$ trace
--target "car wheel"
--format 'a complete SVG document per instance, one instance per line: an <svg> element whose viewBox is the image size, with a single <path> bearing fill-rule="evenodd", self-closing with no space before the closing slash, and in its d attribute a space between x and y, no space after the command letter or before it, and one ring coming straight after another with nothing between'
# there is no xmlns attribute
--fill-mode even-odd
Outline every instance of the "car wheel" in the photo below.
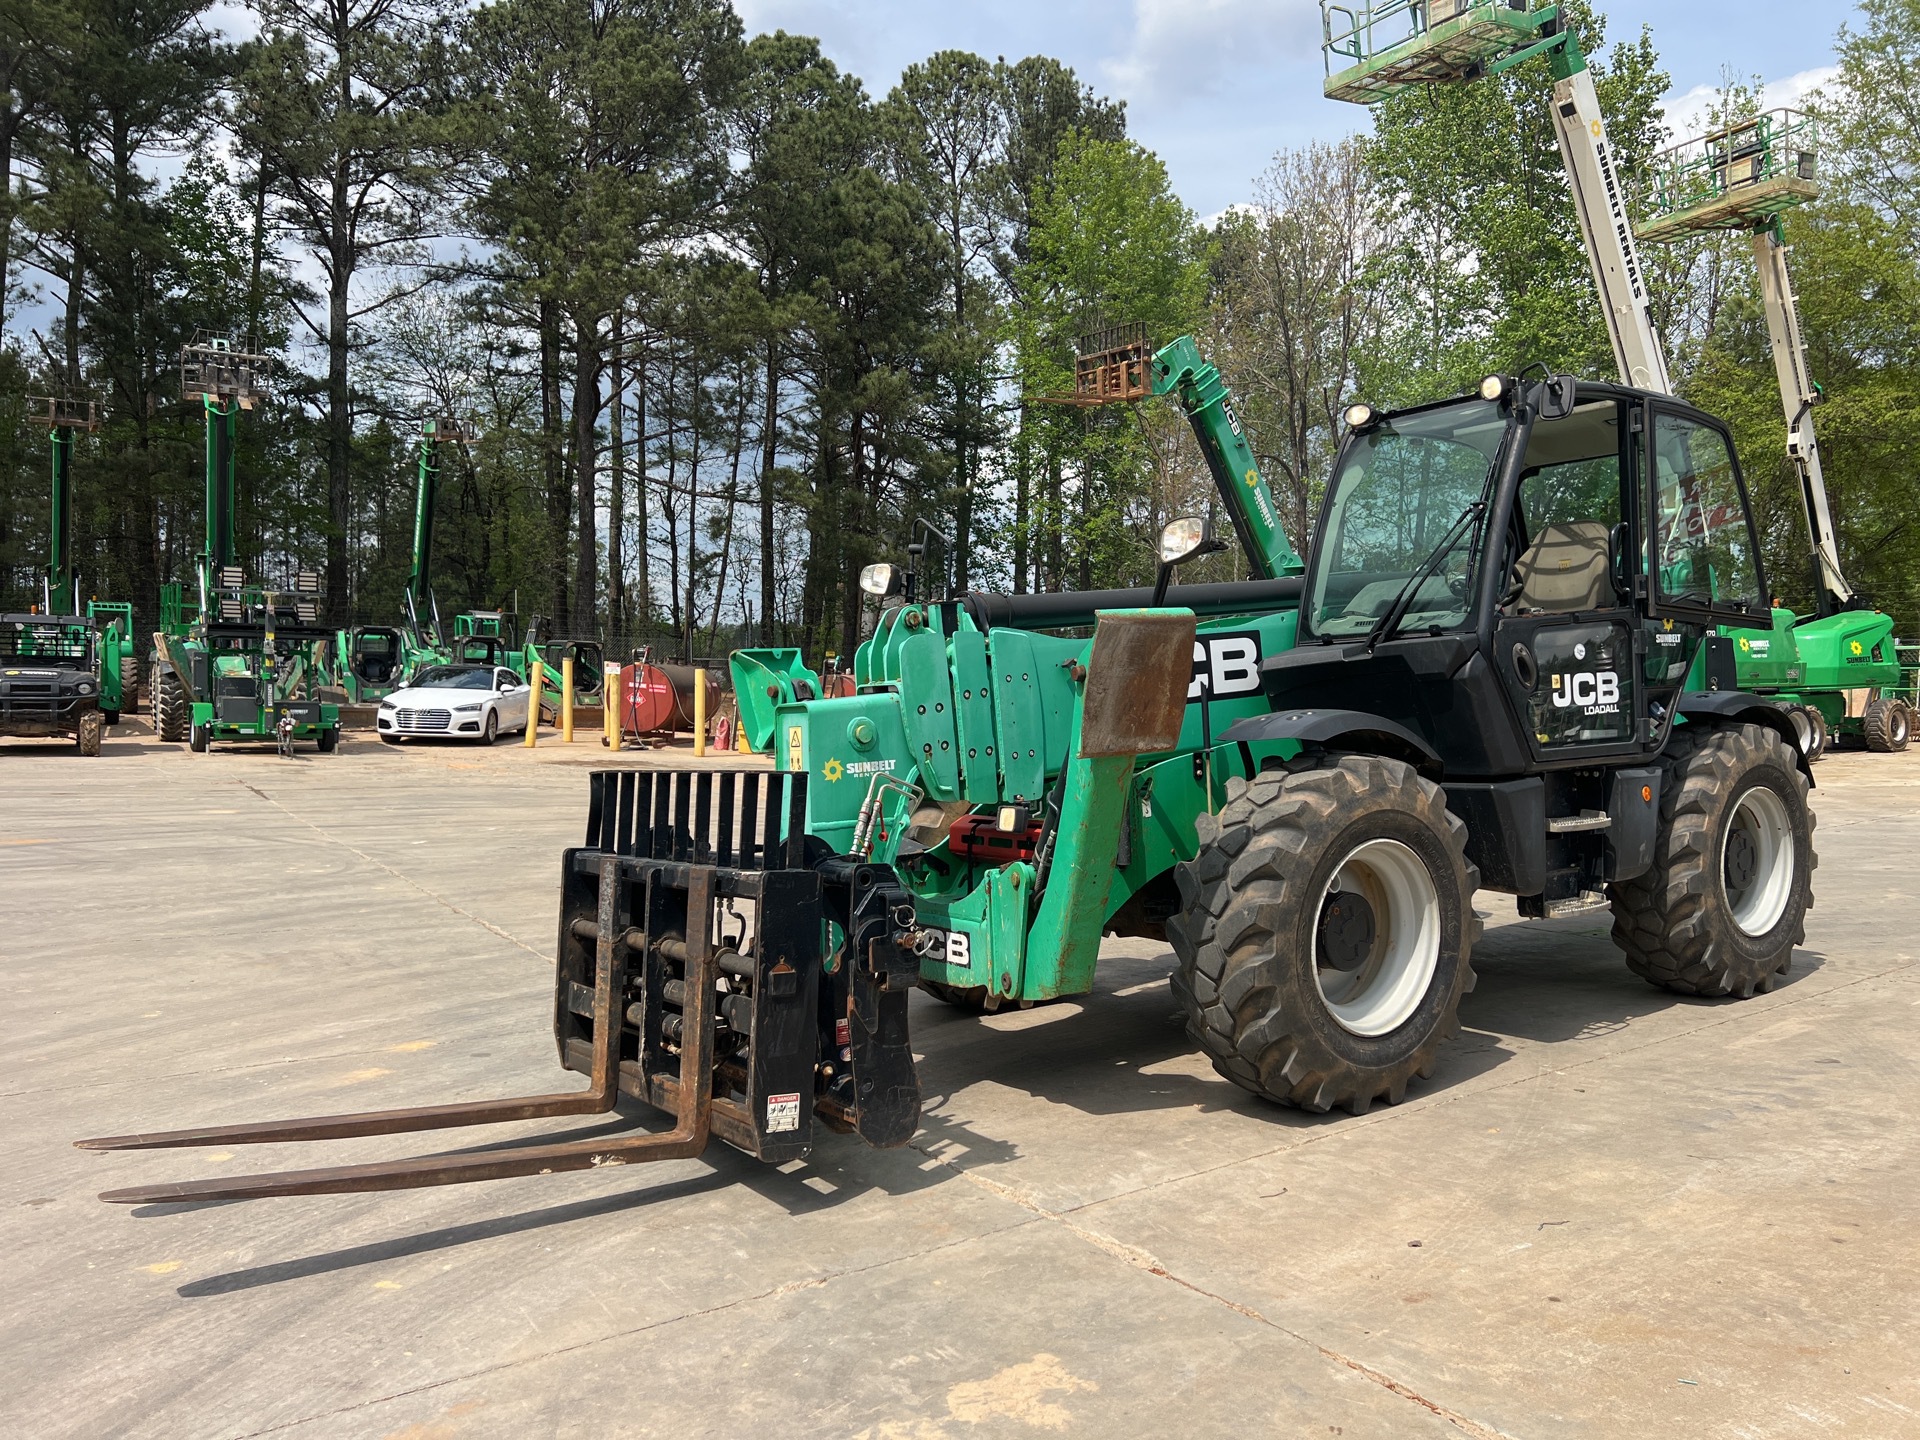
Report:
<svg viewBox="0 0 1920 1440"><path fill-rule="evenodd" d="M489 746L493 745L497 741L498 721L497 712L489 709L485 718L482 736L482 743Z"/></svg>

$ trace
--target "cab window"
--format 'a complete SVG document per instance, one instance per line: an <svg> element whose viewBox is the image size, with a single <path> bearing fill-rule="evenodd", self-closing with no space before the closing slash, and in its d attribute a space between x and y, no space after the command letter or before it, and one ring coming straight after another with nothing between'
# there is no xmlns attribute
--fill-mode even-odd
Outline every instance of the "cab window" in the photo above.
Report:
<svg viewBox="0 0 1920 1440"><path fill-rule="evenodd" d="M1742 490L1727 439L1717 428L1683 416L1655 413L1651 438L1653 495L1652 568L1660 598L1677 604L1726 611L1762 608L1761 577Z"/></svg>
<svg viewBox="0 0 1920 1440"><path fill-rule="evenodd" d="M1616 606L1625 584L1619 567L1625 549L1619 402L1611 399L1580 404L1569 416L1535 425L1523 458L1520 485L1507 531L1509 566L1500 608L1508 615L1572 613Z"/></svg>

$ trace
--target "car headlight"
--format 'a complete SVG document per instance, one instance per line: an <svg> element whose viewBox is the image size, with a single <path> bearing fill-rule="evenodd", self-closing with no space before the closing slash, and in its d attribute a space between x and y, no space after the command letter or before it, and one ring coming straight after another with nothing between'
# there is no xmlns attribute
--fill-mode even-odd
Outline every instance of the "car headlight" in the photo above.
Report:
<svg viewBox="0 0 1920 1440"><path fill-rule="evenodd" d="M466 713L477 712L483 708L483 702L475 702L477 703L464 704L453 707L456 713Z"/></svg>
<svg viewBox="0 0 1920 1440"><path fill-rule="evenodd" d="M378 708L383 711L395 711L398 707L392 700L382 700Z"/></svg>
<svg viewBox="0 0 1920 1440"><path fill-rule="evenodd" d="M93 693L93 684L89 681L81 681L75 687L78 694L87 695Z"/></svg>

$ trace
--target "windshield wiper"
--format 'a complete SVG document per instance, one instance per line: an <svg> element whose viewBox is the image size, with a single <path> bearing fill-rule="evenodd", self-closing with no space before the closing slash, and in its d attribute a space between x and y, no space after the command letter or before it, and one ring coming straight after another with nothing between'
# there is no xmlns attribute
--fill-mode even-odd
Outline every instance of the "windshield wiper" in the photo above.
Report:
<svg viewBox="0 0 1920 1440"><path fill-rule="evenodd" d="M1458 515L1433 549L1413 572L1369 631L1364 642L1369 651L1393 636L1421 586L1437 566L1453 548L1466 526L1486 509L1486 501L1474 500Z"/></svg>

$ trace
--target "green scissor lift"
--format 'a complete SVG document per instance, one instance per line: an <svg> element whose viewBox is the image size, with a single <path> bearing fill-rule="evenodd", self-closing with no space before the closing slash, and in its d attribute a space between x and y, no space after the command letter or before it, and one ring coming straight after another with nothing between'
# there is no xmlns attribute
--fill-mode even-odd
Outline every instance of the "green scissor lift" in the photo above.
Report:
<svg viewBox="0 0 1920 1440"><path fill-rule="evenodd" d="M1751 115L1714 128L1654 156L1650 215L1637 229L1643 241L1669 242L1708 232L1741 232L1751 237L1787 430L1787 456L1796 474L1816 571L1816 613L1804 617L1777 606L1768 629L1722 629L1735 646L1739 687L1797 709L1812 754L1824 750L1827 734L1848 736L1878 751L1905 749L1914 713L1903 695L1891 617L1865 603L1842 572L1812 414L1823 393L1810 377L1789 270L1783 218L1791 210L1817 197L1818 121L1813 115L1782 108Z"/></svg>
<svg viewBox="0 0 1920 1440"><path fill-rule="evenodd" d="M182 397L202 404L206 428L205 544L196 561L197 596L189 598L176 581L162 587L160 627L155 636L155 728L161 740L185 740L199 753L218 741L274 741L287 751L297 741L314 741L322 752L334 751L339 737L339 708L318 698L320 678L313 658L332 634L320 621L319 577L309 572L297 573L285 587L250 581L238 562L235 536L237 417L264 395L271 359L238 351L226 339L202 339L182 349Z"/></svg>

